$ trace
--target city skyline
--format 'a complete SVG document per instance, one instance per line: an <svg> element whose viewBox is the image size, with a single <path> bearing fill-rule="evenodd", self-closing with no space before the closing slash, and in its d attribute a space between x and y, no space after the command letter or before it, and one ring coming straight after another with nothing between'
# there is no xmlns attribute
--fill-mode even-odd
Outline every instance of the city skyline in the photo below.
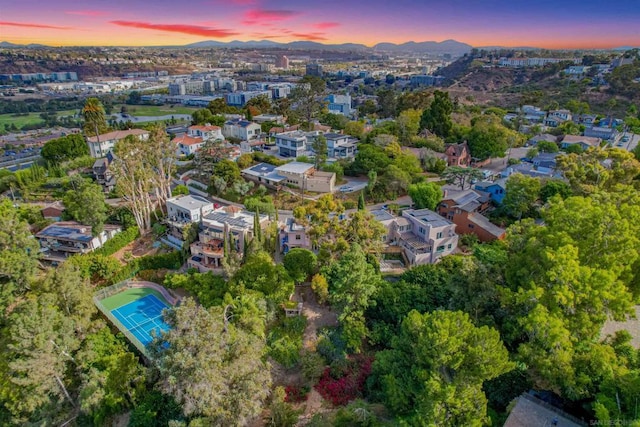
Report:
<svg viewBox="0 0 640 427"><path fill-rule="evenodd" d="M359 43L369 46L382 42L402 43L409 41L440 41L452 39L475 46L502 46L509 47L528 46L553 49L603 49L624 46L640 46L640 33L637 28L640 16L637 0L620 0L612 7L602 6L602 2L570 0L560 3L543 0L534 3L520 0L491 0L483 2L468 0L454 0L447 2L400 0L392 3L379 0L343 2L328 0L320 4L286 0L203 0L181 7L167 0L159 0L150 8L148 3L140 0L106 2L98 0L83 3L81 8L75 3L65 0L50 4L26 0L4 6L0 26L0 40L20 44L38 43L53 46L158 46L181 45L207 40L227 41L270 40L283 43L302 40L321 42L326 44Z"/></svg>

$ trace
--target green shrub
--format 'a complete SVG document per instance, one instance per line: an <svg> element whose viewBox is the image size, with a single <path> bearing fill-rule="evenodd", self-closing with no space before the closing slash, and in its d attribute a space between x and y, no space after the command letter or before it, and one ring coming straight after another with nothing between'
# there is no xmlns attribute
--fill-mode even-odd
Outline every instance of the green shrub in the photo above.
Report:
<svg viewBox="0 0 640 427"><path fill-rule="evenodd" d="M111 255L123 248L133 241L139 237L139 231L137 227L131 227L117 234L112 238L106 242L103 246L94 252L95 254L106 255Z"/></svg>
<svg viewBox="0 0 640 427"><path fill-rule="evenodd" d="M325 368L325 361L323 357L317 353L304 350L300 358L300 368L303 376L307 382L311 385L315 385L321 376Z"/></svg>

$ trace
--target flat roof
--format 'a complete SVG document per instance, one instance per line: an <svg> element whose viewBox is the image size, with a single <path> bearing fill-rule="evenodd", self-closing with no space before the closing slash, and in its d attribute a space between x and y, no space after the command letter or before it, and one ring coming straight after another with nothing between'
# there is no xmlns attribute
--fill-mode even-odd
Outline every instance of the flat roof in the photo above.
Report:
<svg viewBox="0 0 640 427"><path fill-rule="evenodd" d="M213 203L200 196L194 195L182 195L167 200L167 203L170 203L183 209L190 210L199 209L203 207L209 205Z"/></svg>
<svg viewBox="0 0 640 427"><path fill-rule="evenodd" d="M370 212L377 221L382 222L393 220L395 217L386 210L380 209L376 209L378 210L374 210L370 211Z"/></svg>
<svg viewBox="0 0 640 427"><path fill-rule="evenodd" d="M91 226L81 224L74 221L65 221L63 222L57 222L46 227L38 233L36 235L37 238L49 238L65 240L70 240L84 242L89 242L93 239ZM115 225L105 224L105 231L114 230L121 228Z"/></svg>
<svg viewBox="0 0 640 427"><path fill-rule="evenodd" d="M416 210L409 209L404 211L403 212L403 216L410 216L415 218L434 227L442 227L454 224L435 212L428 209L424 209Z"/></svg>
<svg viewBox="0 0 640 427"><path fill-rule="evenodd" d="M315 165L312 164L294 161L278 167L274 169L277 172L281 172L297 174L303 174L305 173Z"/></svg>

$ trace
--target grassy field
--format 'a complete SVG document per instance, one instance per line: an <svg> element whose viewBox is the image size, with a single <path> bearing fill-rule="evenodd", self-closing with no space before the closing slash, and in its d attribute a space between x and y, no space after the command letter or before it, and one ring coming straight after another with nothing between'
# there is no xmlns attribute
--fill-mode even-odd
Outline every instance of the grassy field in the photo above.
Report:
<svg viewBox="0 0 640 427"><path fill-rule="evenodd" d="M150 105L125 105L128 114L135 116L159 116L177 114L191 114L199 108L187 107L179 105L164 105L160 106ZM114 105L112 112L117 113L121 111L122 105Z"/></svg>
<svg viewBox="0 0 640 427"><path fill-rule="evenodd" d="M43 122L40 116L41 113L29 113L29 115L16 117L12 114L4 114L0 115L0 127L4 127L6 123L9 124L13 123L19 128L24 127L22 126ZM78 111L75 110L69 110L65 111L56 112L59 117L73 115Z"/></svg>

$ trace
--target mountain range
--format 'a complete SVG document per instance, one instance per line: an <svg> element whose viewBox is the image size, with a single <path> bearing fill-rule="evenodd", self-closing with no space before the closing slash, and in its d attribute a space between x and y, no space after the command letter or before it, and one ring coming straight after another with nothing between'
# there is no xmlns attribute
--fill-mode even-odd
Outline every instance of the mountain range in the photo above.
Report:
<svg viewBox="0 0 640 427"><path fill-rule="evenodd" d="M405 52L426 53L438 53L442 54L447 53L454 55L461 55L471 50L473 46L453 40L446 40L442 42L427 41L423 42L414 42L412 41L400 44L390 43L379 43L372 47L369 47L362 44L349 43L341 44L326 44L309 41L298 41L287 43L282 43L262 40L258 41L240 41L222 42L210 40L189 44L183 47L192 48L210 48L214 47L223 48L273 48L294 49L317 50L340 50L363 51Z"/></svg>

